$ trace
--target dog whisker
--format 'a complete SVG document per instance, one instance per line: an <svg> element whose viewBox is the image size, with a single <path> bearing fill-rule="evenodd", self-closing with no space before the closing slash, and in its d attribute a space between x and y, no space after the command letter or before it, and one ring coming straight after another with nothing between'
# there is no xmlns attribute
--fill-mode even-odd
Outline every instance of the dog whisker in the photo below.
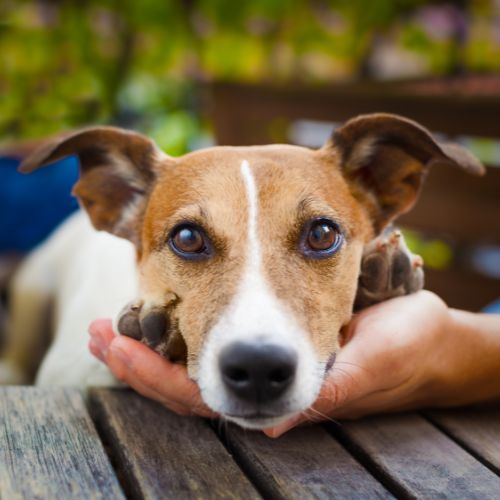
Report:
<svg viewBox="0 0 500 500"><path fill-rule="evenodd" d="M339 367L334 367L336 366L332 367L332 372L335 371L341 373L346 376L352 380L354 380L354 375L345 370Z"/></svg>
<svg viewBox="0 0 500 500"><path fill-rule="evenodd" d="M340 423L339 422L327 415L312 407L311 407L306 410L305 409L304 415L308 418L307 412L311 412L315 414L316 414L315 417L310 418L311 423L312 422L316 422L325 420L326 421L330 421L336 424ZM317 420L317 416L319 416L321 420Z"/></svg>
<svg viewBox="0 0 500 500"><path fill-rule="evenodd" d="M338 366L336 365L342 364L356 367L367 371L367 369L362 366L358 364L345 361L336 361L333 366Z"/></svg>

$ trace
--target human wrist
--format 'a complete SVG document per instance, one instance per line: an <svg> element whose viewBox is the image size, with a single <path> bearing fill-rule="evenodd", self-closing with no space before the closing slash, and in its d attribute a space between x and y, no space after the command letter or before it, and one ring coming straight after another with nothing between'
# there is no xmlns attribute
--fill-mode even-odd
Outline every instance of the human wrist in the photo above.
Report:
<svg viewBox="0 0 500 500"><path fill-rule="evenodd" d="M461 327L457 323L453 310L441 301L440 313L432 317L433 327L426 332L427 336L424 349L425 354L422 360L422 367L420 371L420 388L415 394L416 400L420 406L430 406L435 407L448 405L447 397L454 389L458 382L456 369L455 352L449 348L456 343L457 332ZM449 356L453 353L453 358Z"/></svg>
<svg viewBox="0 0 500 500"><path fill-rule="evenodd" d="M471 404L500 397L500 320L500 316L479 314L450 308L447 312L442 333L442 341L439 347L433 405L441 407Z"/></svg>

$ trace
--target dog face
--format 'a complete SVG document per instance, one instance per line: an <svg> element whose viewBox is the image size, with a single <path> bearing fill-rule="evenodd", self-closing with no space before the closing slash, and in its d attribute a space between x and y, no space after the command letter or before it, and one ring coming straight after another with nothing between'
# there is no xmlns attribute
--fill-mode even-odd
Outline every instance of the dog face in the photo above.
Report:
<svg viewBox="0 0 500 500"><path fill-rule="evenodd" d="M197 380L206 403L221 413L262 426L266 419L300 410L313 402L324 374L326 361L337 348L337 332L350 318L364 240L369 239L373 231L365 213L352 196L330 153L289 146L268 146L251 148L218 148L188 155L176 161L158 181L151 195L144 219L143 248L140 266L143 286L157 304L167 289L179 298L172 315L186 343L190 375ZM176 239L184 230L189 237L195 231L203 241L204 252L185 256L174 247ZM320 245L325 238L327 250L313 250L310 243L317 232ZM238 378L263 378L260 389ZM265 346L274 349L276 359L268 359ZM254 407L259 400L265 400L265 411ZM251 373L255 364L261 365L261 373ZM284 397L271 397L281 391Z"/></svg>
<svg viewBox="0 0 500 500"><path fill-rule="evenodd" d="M427 132L413 122L389 115L370 115L347 122L322 149L316 151L294 146L218 147L192 153L176 159L163 155L150 140L137 134L110 128L89 129L47 146L25 162L25 171L69 154L78 154L81 162L81 178L74 190L97 229L104 229L136 243L142 302L140 315L145 342L172 358L185 359L190 376L198 383L203 399L213 410L246 427L261 428L276 424L313 403L320 389L329 360L338 348L338 333L351 316L363 248L390 220L413 205L426 170L432 162L458 163L468 169L479 171L478 163L461 149L437 145Z"/></svg>

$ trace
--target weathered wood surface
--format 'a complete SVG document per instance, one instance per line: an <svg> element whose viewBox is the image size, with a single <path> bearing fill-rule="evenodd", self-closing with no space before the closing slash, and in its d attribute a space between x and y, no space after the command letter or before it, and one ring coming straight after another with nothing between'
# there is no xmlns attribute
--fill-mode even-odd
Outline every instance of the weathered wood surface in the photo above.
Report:
<svg viewBox="0 0 500 500"><path fill-rule="evenodd" d="M81 394L77 390L59 389L46 390L35 388L0 387L0 495L2 499L32 499L36 498L51 499L118 499L123 498L123 494L101 442L87 411Z"/></svg>
<svg viewBox="0 0 500 500"><path fill-rule="evenodd" d="M475 455L481 461L489 466L493 470L500 475L500 404L498 407L445 410L426 412L426 416L434 423L452 437L464 447Z"/></svg>
<svg viewBox="0 0 500 500"><path fill-rule="evenodd" d="M437 498L500 499L500 407L426 412L424 417L415 413L367 418L358 421L296 429L273 441L261 433L243 430L231 425L216 424L214 428L207 422L196 418L178 417L159 405L127 390L93 389L90 394L86 406L79 391L64 389L11 388L0 388L0 497L5 499L58 498L218 498L249 499L262 497L271 499L346 498Z"/></svg>
<svg viewBox="0 0 500 500"><path fill-rule="evenodd" d="M145 399L130 391L96 389L91 391L89 400L96 423L105 437L123 482L127 485L129 495L138 498L162 498L183 499L194 498L247 499L260 498L260 496L233 460L206 421L195 418L179 417L154 402Z"/></svg>
<svg viewBox="0 0 500 500"><path fill-rule="evenodd" d="M300 499L359 499L388 498L392 497L379 482L374 479L347 451L320 426L292 430L277 440L268 439L264 434L248 431L229 425L224 433L229 448L234 454L243 469L259 487L267 498Z"/></svg>
<svg viewBox="0 0 500 500"><path fill-rule="evenodd" d="M423 418L415 414L398 415L374 417L344 424L338 429L348 447L370 468L389 485L398 496L407 496L416 498L485 499L498 499L500 494L500 477L488 469L451 439Z"/></svg>

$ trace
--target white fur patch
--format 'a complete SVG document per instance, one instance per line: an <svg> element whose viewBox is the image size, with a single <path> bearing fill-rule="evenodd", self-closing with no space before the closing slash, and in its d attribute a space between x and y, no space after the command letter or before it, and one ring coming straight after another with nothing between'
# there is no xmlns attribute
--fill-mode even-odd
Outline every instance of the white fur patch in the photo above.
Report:
<svg viewBox="0 0 500 500"><path fill-rule="evenodd" d="M121 213L111 232L116 235L127 239L131 239L136 246L140 244L140 236L134 235L131 229L144 208L145 200L144 192L146 192L148 187L148 182L137 173L136 169L131 163L130 159L126 156L122 155L115 151L109 158L114 174L131 186L137 189L138 193L132 196L126 205L122 208ZM162 151L156 149L151 159L152 164L159 164L168 157Z"/></svg>
<svg viewBox="0 0 500 500"><path fill-rule="evenodd" d="M129 239L132 238L134 243L137 245L140 239L140 235L135 236L131 229L135 221L136 221L144 207L144 195L134 195L130 201L123 208L120 217L113 227L112 232L118 236Z"/></svg>
<svg viewBox="0 0 500 500"><path fill-rule="evenodd" d="M246 190L248 205L248 228L247 232L248 244L247 267L247 273L250 277L258 275L260 278L261 270L261 251L260 244L257 233L258 203L258 194L254 178L251 172L248 161L244 160L241 165L241 173L244 180Z"/></svg>
<svg viewBox="0 0 500 500"><path fill-rule="evenodd" d="M12 319L7 334L7 347L4 360L0 365L0 383L22 381L22 372L28 367L19 365L19 360L33 355L41 350L37 340L46 338L48 326L44 321L53 302L54 339L37 373L36 384L42 386L72 386L84 388L93 385L117 385L116 381L107 368L90 354L88 347L88 325L97 318L116 318L123 305L138 296L137 271L135 261L135 249L131 243L106 233L95 231L85 213L80 211L68 218L52 237L35 250L22 265L13 283L12 298Z"/></svg>
<svg viewBox="0 0 500 500"><path fill-rule="evenodd" d="M200 357L200 368L198 381L204 401L214 410L231 419L228 415L242 413L242 405L226 391L219 371L219 354L226 346L237 341L248 343L281 345L296 350L298 363L295 381L288 391L276 405L270 404L269 413L273 416L286 418L290 414L303 410L312 404L320 388L323 374L307 335L284 304L278 299L264 277L262 266L262 250L258 235L259 208L258 199L258 190L249 164L245 159L240 166L247 196L248 210L246 261L245 268L240 285L232 301L216 324L208 334L206 343ZM266 424L265 420L253 422L238 418L231 418L242 426L263 428ZM269 418L269 422L275 423L276 419Z"/></svg>
<svg viewBox="0 0 500 500"><path fill-rule="evenodd" d="M357 142L355 145L348 161L349 168L355 170L366 165L366 162L374 155L377 143L377 136L367 136Z"/></svg>

